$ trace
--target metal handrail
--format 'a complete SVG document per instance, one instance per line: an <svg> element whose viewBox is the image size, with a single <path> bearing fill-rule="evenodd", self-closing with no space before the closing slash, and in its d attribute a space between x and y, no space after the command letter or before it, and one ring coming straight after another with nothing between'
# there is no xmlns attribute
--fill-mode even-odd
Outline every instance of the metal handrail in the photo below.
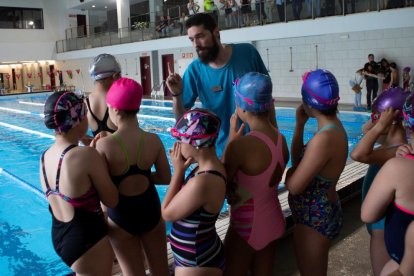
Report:
<svg viewBox="0 0 414 276"><path fill-rule="evenodd" d="M67 29L65 32L67 39L56 41L56 53L106 46L157 39L167 36L177 36L184 35L184 24L179 16L172 18L174 26L170 26L165 35L157 32L156 27L160 21L152 22L145 22L146 25L136 27L136 22L132 22L132 26L127 28L121 28L117 30L106 30L99 32L94 32L103 26L81 26ZM340 11L338 12L337 6L324 7L319 5L322 0L305 0L303 4L310 4L311 16L307 15L305 7L299 18L292 17L287 10L288 5L286 0L281 0L283 4L283 18L276 18L274 10L280 8L276 6L275 1L271 1L270 11L272 11L272 17L269 21L269 14L263 14L262 5L269 8L269 2L258 2L259 11L256 10L256 5L255 1L251 1L251 5L252 11L247 14L242 12L241 6L238 6L236 11L230 15L224 13L224 9L220 10L216 15L220 29L229 29L246 27L245 19L248 19L249 26L270 23L286 22L303 19L316 18L320 12L320 16L345 15L353 13L364 12L368 10L377 11L388 8L381 4L380 0L376 0L375 6L371 4L371 0L359 1L360 11L355 11L355 4L356 0L339 0ZM179 14L181 14L182 9L179 5L169 9L178 9ZM351 3L351 11L346 7ZM292 0L292 6L295 1L302 1L300 0ZM282 14L278 9L276 13ZM83 32L86 27L87 33ZM305 16L301 15L305 12ZM135 17L141 16L137 14ZM72 37L75 33L76 37Z"/></svg>

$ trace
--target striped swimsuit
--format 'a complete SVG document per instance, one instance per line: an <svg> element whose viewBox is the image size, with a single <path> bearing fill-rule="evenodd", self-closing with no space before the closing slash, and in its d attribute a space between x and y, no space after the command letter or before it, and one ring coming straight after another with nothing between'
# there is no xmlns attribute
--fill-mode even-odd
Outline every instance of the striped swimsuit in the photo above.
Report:
<svg viewBox="0 0 414 276"><path fill-rule="evenodd" d="M177 221L173 223L169 237L170 244L173 252L176 266L183 267L211 267L224 269L224 256L223 245L216 231L215 223L220 213L213 214L206 211L201 207L186 218ZM222 177L226 182L226 179L220 172L208 170L195 173L192 172L186 179L184 185L191 178L203 173L210 173Z"/></svg>

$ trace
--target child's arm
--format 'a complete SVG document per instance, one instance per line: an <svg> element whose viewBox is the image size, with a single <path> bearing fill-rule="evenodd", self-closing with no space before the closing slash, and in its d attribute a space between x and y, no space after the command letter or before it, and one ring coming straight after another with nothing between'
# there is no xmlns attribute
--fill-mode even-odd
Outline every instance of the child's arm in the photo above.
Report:
<svg viewBox="0 0 414 276"><path fill-rule="evenodd" d="M383 165L383 166L376 176L371 187L370 188L366 197L363 202L361 209L361 220L366 223L373 223L381 218L384 214L387 208L394 198L395 193L395 189L394 185L396 177L396 164L397 158L393 158Z"/></svg>
<svg viewBox="0 0 414 276"><path fill-rule="evenodd" d="M379 120L364 136L356 146L351 153L351 158L356 161L368 164L372 164L383 165L386 161L395 156L396 148L386 148L374 150L374 146L377 140L380 136L384 134L384 131L392 125L394 119L398 113L398 109L394 111L391 107L385 111L381 113L381 116Z"/></svg>
<svg viewBox="0 0 414 276"><path fill-rule="evenodd" d="M181 153L181 144L177 142L174 146L173 150L170 150L170 155L174 168L174 172L167 192L161 205L162 215L163 219L167 221L175 221L184 218L189 215L206 202L204 202L202 185L191 185L190 184L191 180L182 188L182 184L184 180L184 175L186 170L192 162L192 159L184 160ZM197 183L191 183L192 184L199 184Z"/></svg>
<svg viewBox="0 0 414 276"><path fill-rule="evenodd" d="M336 150L331 147L326 146L332 142L332 134L327 132L322 132L314 137L308 144L304 155L300 163L289 170L286 177L285 184L290 193L294 195L302 193L307 187L311 181L324 167L329 160L331 155L332 155L331 150Z"/></svg>
<svg viewBox="0 0 414 276"><path fill-rule="evenodd" d="M293 167L297 167L299 163L300 157L303 147L303 138L304 128L306 123L308 119L309 118L304 109L303 105L301 105L297 108L296 113L296 124L293 137L292 139L291 150L292 163Z"/></svg>
<svg viewBox="0 0 414 276"><path fill-rule="evenodd" d="M151 182L157 184L168 184L171 180L171 173L170 168L167 157L165 151L165 149L158 135L152 134L149 134L154 137L150 137L156 145L156 147L158 151L157 157L154 164L155 168L155 172L152 172L150 178Z"/></svg>
<svg viewBox="0 0 414 276"><path fill-rule="evenodd" d="M113 208L118 204L118 191L116 187L113 183L110 177L109 173L109 169L106 160L102 151L103 148L100 142L97 145L97 151L93 148L88 147L88 158L85 164L88 164L90 178L94 186L97 191L102 202L105 206Z"/></svg>
<svg viewBox="0 0 414 276"><path fill-rule="evenodd" d="M414 222L411 222L407 229L405 237L405 241L404 254L403 258L400 264L399 270L400 274L394 274L397 275L413 275L414 273Z"/></svg>

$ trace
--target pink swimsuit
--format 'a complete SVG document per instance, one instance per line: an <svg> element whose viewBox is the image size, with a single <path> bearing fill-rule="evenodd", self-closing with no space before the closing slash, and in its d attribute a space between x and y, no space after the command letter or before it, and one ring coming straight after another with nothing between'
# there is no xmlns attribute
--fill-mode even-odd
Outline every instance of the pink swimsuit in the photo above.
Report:
<svg viewBox="0 0 414 276"><path fill-rule="evenodd" d="M282 144L282 135L278 132L278 140L276 146L268 136L260 132L253 131L247 134L256 137L265 143L271 151L272 157L272 161L270 165L263 173L253 176L247 175L239 170L236 175L236 180L238 184L238 193L242 198L242 202L231 207L231 214L230 223L233 229L255 250L261 250L271 242L282 236L285 230L285 221L278 198L277 185L273 187L269 187L270 180L278 163L284 171L286 165L283 159Z"/></svg>

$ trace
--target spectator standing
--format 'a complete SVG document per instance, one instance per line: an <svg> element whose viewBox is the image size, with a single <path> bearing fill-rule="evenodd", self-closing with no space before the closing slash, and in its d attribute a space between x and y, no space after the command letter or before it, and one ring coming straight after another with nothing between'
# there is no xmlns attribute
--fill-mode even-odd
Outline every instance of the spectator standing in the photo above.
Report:
<svg viewBox="0 0 414 276"><path fill-rule="evenodd" d="M399 74L397 66L395 62L391 62L390 64L391 76L390 86L393 87L398 87L399 85Z"/></svg>
<svg viewBox="0 0 414 276"><path fill-rule="evenodd" d="M244 26L249 26L250 24L250 13L252 12L251 7L251 1L249 0L241 0L241 11L243 23Z"/></svg>
<svg viewBox="0 0 414 276"><path fill-rule="evenodd" d="M194 0L189 0L188 4L187 5L188 12L189 16L191 16L197 13L198 13L199 9L200 8L198 4L194 3Z"/></svg>
<svg viewBox="0 0 414 276"><path fill-rule="evenodd" d="M267 19L267 16L265 12L265 5L264 0L255 0L255 6L258 22L259 20L259 24L264 24Z"/></svg>
<svg viewBox="0 0 414 276"><path fill-rule="evenodd" d="M279 18L280 22L285 22L285 0L275 0L275 2Z"/></svg>
<svg viewBox="0 0 414 276"><path fill-rule="evenodd" d="M403 90L405 91L409 91L410 79L410 72L411 68L409 67L405 67L403 70L403 76L402 74L403 80Z"/></svg>
<svg viewBox="0 0 414 276"><path fill-rule="evenodd" d="M302 9L302 0L292 0L292 9L293 15L295 20L299 20L300 18L301 13Z"/></svg>
<svg viewBox="0 0 414 276"><path fill-rule="evenodd" d="M372 55L372 58L369 56L369 62L364 65L364 68L363 73L365 77L367 90L367 110L369 111L371 110L371 106L372 100L376 98L378 90L378 78L377 73L378 71L374 69L374 64L377 64L373 61L373 57L374 58L372 54L369 54Z"/></svg>

